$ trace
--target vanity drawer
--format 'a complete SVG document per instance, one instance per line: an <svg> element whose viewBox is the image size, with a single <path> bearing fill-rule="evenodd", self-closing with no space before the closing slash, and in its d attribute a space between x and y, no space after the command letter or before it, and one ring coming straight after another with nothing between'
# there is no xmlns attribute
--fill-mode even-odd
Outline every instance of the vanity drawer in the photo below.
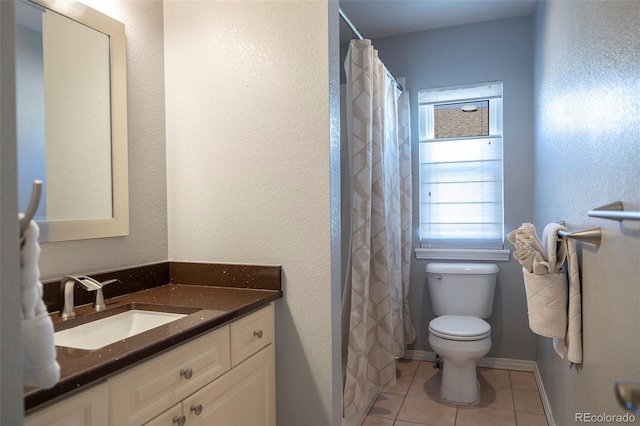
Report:
<svg viewBox="0 0 640 426"><path fill-rule="evenodd" d="M272 303L261 310L239 319L230 325L231 343L231 357L232 367L234 367L261 349L273 342L274 334L274 309Z"/></svg>
<svg viewBox="0 0 640 426"><path fill-rule="evenodd" d="M154 418L170 407L223 374L230 369L230 349L229 326L226 325L210 333L130 369L109 380L111 425L140 425Z"/></svg>

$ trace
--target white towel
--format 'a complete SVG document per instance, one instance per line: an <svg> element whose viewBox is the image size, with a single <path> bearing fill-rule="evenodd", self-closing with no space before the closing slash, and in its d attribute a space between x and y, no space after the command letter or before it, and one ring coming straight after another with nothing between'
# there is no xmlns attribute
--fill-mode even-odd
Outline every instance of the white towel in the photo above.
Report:
<svg viewBox="0 0 640 426"><path fill-rule="evenodd" d="M536 274L542 274L547 273L550 269L548 263L547 255L542 243L538 237L534 225L530 223L523 223L520 227L507 234L507 239L517 248L513 254L514 258L519 261L528 272Z"/></svg>
<svg viewBox="0 0 640 426"><path fill-rule="evenodd" d="M566 246L569 282L568 299L568 315L566 336L554 339L553 344L557 353L563 358L566 348L567 357L572 363L581 364L583 360L582 347L582 327L581 304L581 286L579 272L578 258L573 240L565 239Z"/></svg>
<svg viewBox="0 0 640 426"><path fill-rule="evenodd" d="M567 280L564 272L558 273L532 274L523 267L523 273L525 284L529 323L530 329L535 333L542 336L552 338L561 338L566 335L567 327L567 300L568 296L567 287Z"/></svg>
<svg viewBox="0 0 640 426"><path fill-rule="evenodd" d="M38 264L40 249L38 242L39 228L32 220L23 235L24 241L21 251L22 281L21 288L22 328L24 385L45 388L49 388L55 385L59 379L60 373L60 368L56 360L56 352L54 342L54 332L53 325L42 299L43 292L42 285L40 281Z"/></svg>
<svg viewBox="0 0 640 426"><path fill-rule="evenodd" d="M558 231L569 231L566 227L557 223L550 223L545 226L543 232L542 243L546 250L548 261L550 268L550 273L559 273L564 271L564 264L567 254L566 242L563 238L559 236Z"/></svg>

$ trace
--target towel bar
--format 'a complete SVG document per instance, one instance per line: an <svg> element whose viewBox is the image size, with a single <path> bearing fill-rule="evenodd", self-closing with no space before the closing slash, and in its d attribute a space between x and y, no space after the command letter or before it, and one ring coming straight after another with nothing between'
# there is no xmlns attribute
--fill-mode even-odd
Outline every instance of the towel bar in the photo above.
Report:
<svg viewBox="0 0 640 426"><path fill-rule="evenodd" d="M594 217L612 220L622 221L625 220L633 220L640 221L640 211L624 211L624 207L621 201L617 201L597 208L588 212L589 217Z"/></svg>
<svg viewBox="0 0 640 426"><path fill-rule="evenodd" d="M601 237L602 233L601 228L594 228L592 229L572 232L564 231L558 231L558 234L563 237L577 240L597 245L601 245Z"/></svg>

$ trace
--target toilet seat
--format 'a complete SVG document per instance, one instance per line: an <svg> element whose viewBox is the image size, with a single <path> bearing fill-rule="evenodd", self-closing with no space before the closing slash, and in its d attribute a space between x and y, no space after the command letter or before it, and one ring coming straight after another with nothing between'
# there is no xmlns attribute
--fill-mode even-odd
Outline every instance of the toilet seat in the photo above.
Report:
<svg viewBox="0 0 640 426"><path fill-rule="evenodd" d="M480 318L467 316L446 315L434 318L429 324L429 331L434 335L447 340L466 341L470 341L481 340L490 336L491 332L491 328L490 324Z"/></svg>

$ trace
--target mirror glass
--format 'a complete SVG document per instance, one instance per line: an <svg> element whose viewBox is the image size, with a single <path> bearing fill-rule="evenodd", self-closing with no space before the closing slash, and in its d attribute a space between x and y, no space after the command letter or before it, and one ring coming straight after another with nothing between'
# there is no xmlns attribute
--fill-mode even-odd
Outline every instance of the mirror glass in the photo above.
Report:
<svg viewBox="0 0 640 426"><path fill-rule="evenodd" d="M16 10L16 110L17 114L19 205L23 209L28 206L33 180L43 180L42 194L35 218L41 229L41 242L128 235L128 202L126 152L126 101L124 51L124 25L77 2L54 2L49 0L17 1Z"/></svg>

